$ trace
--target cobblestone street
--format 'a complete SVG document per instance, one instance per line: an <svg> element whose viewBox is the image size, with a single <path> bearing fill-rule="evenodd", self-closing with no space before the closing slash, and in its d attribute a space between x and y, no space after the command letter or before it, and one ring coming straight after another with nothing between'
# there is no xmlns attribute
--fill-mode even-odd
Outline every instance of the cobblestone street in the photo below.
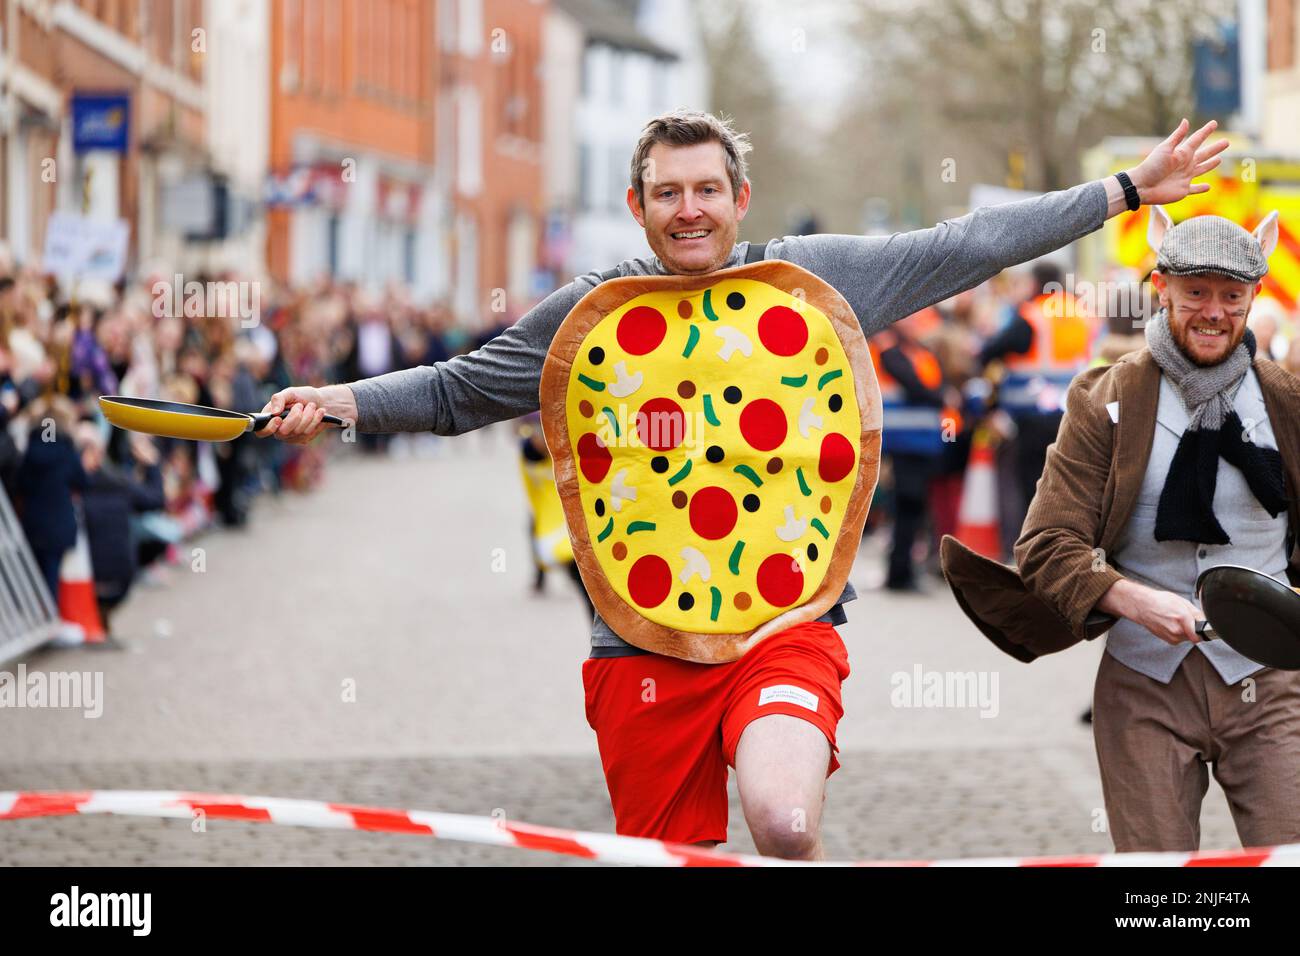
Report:
<svg viewBox="0 0 1300 956"><path fill-rule="evenodd" d="M554 575L542 597L532 596L522 488L509 431L502 428L440 443L432 456L344 457L329 464L325 485L314 494L261 500L249 530L212 532L194 542L201 571L179 565L163 585L138 586L112 623L123 649L46 651L25 659L28 670L104 672L104 713L96 720L70 709L0 711L0 789L183 789L293 797L510 817L541 824L612 832L613 821L591 730L584 720L580 668L587 646L582 606L567 580ZM868 538L852 576L862 598L847 606L849 624L842 629L852 664L839 740L843 767L829 782L824 841L830 858L918 858L1106 852L1112 845L1098 825L1102 803L1089 729L1078 720L1090 697L1099 647L1081 648L1025 667L999 654L967 623L937 578L922 596L892 596L875 589L881 544ZM89 817L0 823L0 864L483 864L542 865L579 863L549 855L407 837L210 821L204 834L182 821ZM910 708L891 701L898 676L970 670L996 681L995 707ZM1222 793L1212 783L1202 824L1205 849L1238 846ZM730 850L753 850L733 790Z"/></svg>

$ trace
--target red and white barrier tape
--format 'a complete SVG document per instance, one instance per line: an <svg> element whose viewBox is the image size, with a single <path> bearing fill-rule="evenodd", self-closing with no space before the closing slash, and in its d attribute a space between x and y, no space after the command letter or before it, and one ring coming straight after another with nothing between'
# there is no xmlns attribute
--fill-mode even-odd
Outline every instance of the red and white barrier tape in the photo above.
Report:
<svg viewBox="0 0 1300 956"><path fill-rule="evenodd" d="M545 851L607 863L665 866L789 866L834 865L925 867L936 866L1094 867L1099 866L1300 866L1300 844L1243 850L1193 853L1135 853L1033 858L1002 857L925 861L869 861L817 864L730 853L656 840L538 826L482 816L349 805L297 799L172 791L107 791L0 791L0 821L52 816L102 814L191 819L197 816L293 826L422 835L440 839Z"/></svg>

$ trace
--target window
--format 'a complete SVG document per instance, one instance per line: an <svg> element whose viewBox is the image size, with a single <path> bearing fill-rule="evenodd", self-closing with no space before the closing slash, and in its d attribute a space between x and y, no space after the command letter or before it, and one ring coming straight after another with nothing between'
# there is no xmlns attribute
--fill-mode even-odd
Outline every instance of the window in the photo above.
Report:
<svg viewBox="0 0 1300 956"><path fill-rule="evenodd" d="M415 4L407 0L406 13L407 29L405 35L405 72L403 81L406 95L411 101L419 101L422 96L421 69L421 47L420 42L424 34L425 25L421 11Z"/></svg>
<svg viewBox="0 0 1300 956"><path fill-rule="evenodd" d="M524 139L536 139L533 135L534 124L530 96L530 82L534 74L534 59L531 48L524 42L514 44L509 62L498 65L495 74L501 85L502 128L507 134Z"/></svg>
<svg viewBox="0 0 1300 956"><path fill-rule="evenodd" d="M390 85L393 92L400 100L408 97L406 50L411 28L407 18L408 11L404 0L396 0L391 9L391 58L392 64Z"/></svg>
<svg viewBox="0 0 1300 956"><path fill-rule="evenodd" d="M589 184L592 171L592 164L591 160L592 150L588 144L584 143L579 146L578 165L578 180L575 193L578 198L579 209L586 211L591 209Z"/></svg>
<svg viewBox="0 0 1300 956"><path fill-rule="evenodd" d="M350 27L350 33L353 52L353 90L363 91L370 81L370 36L369 9L364 0L351 0L352 17Z"/></svg>
<svg viewBox="0 0 1300 956"><path fill-rule="evenodd" d="M620 51L612 50L609 59L610 81L610 102L616 106L622 104L624 96L624 77L625 57Z"/></svg>
<svg viewBox="0 0 1300 956"><path fill-rule="evenodd" d="M334 213L329 216L327 227L327 265L330 276L334 277L339 276L341 236L339 215Z"/></svg>
<svg viewBox="0 0 1300 956"><path fill-rule="evenodd" d="M1296 65L1296 36L1300 18L1297 14L1300 7L1300 0L1268 0L1267 27L1268 36L1267 45L1267 68L1271 71L1289 70Z"/></svg>
<svg viewBox="0 0 1300 956"><path fill-rule="evenodd" d="M319 92L322 76L321 52L322 34L322 10L319 0L309 0L302 5L303 16L299 26L302 31L302 57L301 76L303 88L313 92Z"/></svg>
<svg viewBox="0 0 1300 956"><path fill-rule="evenodd" d="M284 0L281 30L283 45L283 60L280 80L281 88L287 92L296 92L301 81L303 32L302 27L302 0Z"/></svg>
<svg viewBox="0 0 1300 956"><path fill-rule="evenodd" d="M392 11L389 0L368 0L375 6L375 36L374 85L377 89L387 92L391 91L392 47L391 39Z"/></svg>
<svg viewBox="0 0 1300 956"><path fill-rule="evenodd" d="M627 160L623 150L618 147L612 147L609 154L609 169L608 208L616 212L623 203L629 176Z"/></svg>
<svg viewBox="0 0 1300 956"><path fill-rule="evenodd" d="M467 56L475 56L481 52L484 34L482 0L459 0L458 12L460 43L460 52Z"/></svg>
<svg viewBox="0 0 1300 956"><path fill-rule="evenodd" d="M658 114L671 108L674 104L670 102L672 72L670 62L655 58L651 62L651 82L649 92L651 112Z"/></svg>
<svg viewBox="0 0 1300 956"><path fill-rule="evenodd" d="M470 85L461 88L457 106L458 184L461 193L468 196L477 195L482 185L481 105L478 90Z"/></svg>
<svg viewBox="0 0 1300 956"><path fill-rule="evenodd" d="M457 29L457 12L456 7L458 0L437 0L438 34L441 41L441 49L448 53L454 53L456 49L458 36Z"/></svg>
<svg viewBox="0 0 1300 956"><path fill-rule="evenodd" d="M342 29L342 0L325 0L324 18L322 44L323 48L322 56L321 87L326 94L335 95L341 90L343 56L341 39Z"/></svg>

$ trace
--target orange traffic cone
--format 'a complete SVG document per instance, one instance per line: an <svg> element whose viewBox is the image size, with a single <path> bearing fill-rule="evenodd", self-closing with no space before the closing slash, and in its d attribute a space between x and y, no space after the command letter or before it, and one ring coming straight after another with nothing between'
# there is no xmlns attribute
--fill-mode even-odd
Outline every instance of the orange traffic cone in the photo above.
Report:
<svg viewBox="0 0 1300 956"><path fill-rule="evenodd" d="M60 571L58 602L60 615L66 625L75 625L84 633L82 644L106 643L106 634L98 610L87 536L79 521L76 545L64 555Z"/></svg>
<svg viewBox="0 0 1300 956"><path fill-rule="evenodd" d="M972 438L972 446L963 484L955 537L977 553L995 560L1001 560L1002 550L998 516L997 479L992 447L985 429L978 428Z"/></svg>

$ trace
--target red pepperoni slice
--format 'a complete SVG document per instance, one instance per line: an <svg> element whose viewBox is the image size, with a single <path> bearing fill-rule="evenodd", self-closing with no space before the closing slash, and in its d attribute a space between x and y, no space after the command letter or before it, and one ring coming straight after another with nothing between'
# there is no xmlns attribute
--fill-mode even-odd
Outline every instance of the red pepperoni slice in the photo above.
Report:
<svg viewBox="0 0 1300 956"><path fill-rule="evenodd" d="M803 588L803 573L795 559L790 554L773 554L763 560L758 569L756 577L757 589L764 600L776 607L784 607L794 604L801 595Z"/></svg>
<svg viewBox="0 0 1300 956"><path fill-rule="evenodd" d="M689 519L692 530L701 537L710 540L717 540L728 536L736 525L738 510L733 496L722 487L710 486L700 489L691 499L689 509Z"/></svg>
<svg viewBox="0 0 1300 956"><path fill-rule="evenodd" d="M577 444L577 451L580 470L587 481L594 484L602 482L612 465L612 455L596 433L588 432L580 437Z"/></svg>
<svg viewBox="0 0 1300 956"><path fill-rule="evenodd" d="M662 603L670 593L673 581L671 569L663 558L653 554L641 557L631 566L628 576L628 590L633 601L639 606L645 608L653 608Z"/></svg>
<svg viewBox="0 0 1300 956"><path fill-rule="evenodd" d="M659 397L649 400L641 406L636 416L636 424L638 435L644 445L656 451L667 451L675 448L684 441L685 423L685 416L680 406L671 399Z"/></svg>
<svg viewBox="0 0 1300 956"><path fill-rule="evenodd" d="M639 306L630 310L621 317L618 323L616 334L619 344L624 351L633 355L643 355L655 350L663 340L666 333L666 319L657 309L647 306Z"/></svg>
<svg viewBox="0 0 1300 956"><path fill-rule="evenodd" d="M818 475L824 482L839 482L853 471L855 463L855 449L846 437L837 433L830 433L824 437L821 445L818 468Z"/></svg>
<svg viewBox="0 0 1300 956"><path fill-rule="evenodd" d="M742 435L751 446L760 451L769 451L775 449L784 442L787 432L787 424L785 416L779 404L769 399L756 399L748 404L741 412L739 422Z"/></svg>
<svg viewBox="0 0 1300 956"><path fill-rule="evenodd" d="M808 341L809 334L807 325L803 317L791 308L784 306L775 306L766 310L758 320L758 333L761 342L769 351L778 356L793 356L802 350Z"/></svg>

